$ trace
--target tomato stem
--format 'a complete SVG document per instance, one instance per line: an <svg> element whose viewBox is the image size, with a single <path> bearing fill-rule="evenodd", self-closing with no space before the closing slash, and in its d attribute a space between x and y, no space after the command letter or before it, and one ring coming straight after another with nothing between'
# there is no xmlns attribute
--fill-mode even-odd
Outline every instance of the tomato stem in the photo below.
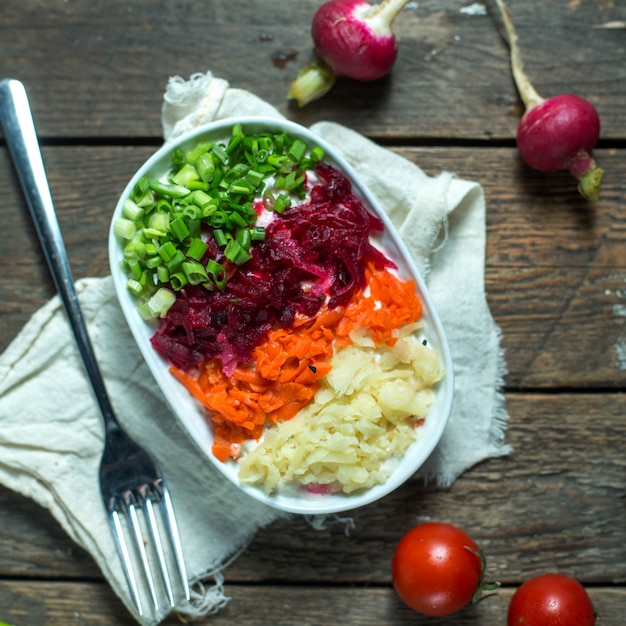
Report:
<svg viewBox="0 0 626 626"><path fill-rule="evenodd" d="M500 587L502 583L496 582L485 582L486 559L483 552L481 550L477 550L469 546L465 546L463 547L480 558L481 568L479 582L473 595L470 601L470 604L476 604L493 594L484 595L486 591L492 591Z"/></svg>

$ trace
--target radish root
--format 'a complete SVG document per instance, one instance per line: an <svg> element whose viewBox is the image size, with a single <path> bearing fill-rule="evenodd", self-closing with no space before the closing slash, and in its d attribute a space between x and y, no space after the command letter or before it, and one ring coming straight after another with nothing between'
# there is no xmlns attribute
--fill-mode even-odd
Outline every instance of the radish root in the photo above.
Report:
<svg viewBox="0 0 626 626"><path fill-rule="evenodd" d="M517 146L521 157L528 165L540 171L548 172L568 169L578 180L578 190L583 197L591 201L597 201L604 172L591 157L591 152L597 143L600 131L600 122L598 114L592 103L578 96L566 94L545 99L538 94L525 72L517 34L504 0L496 0L504 27L503 35L509 46L511 70L517 89L526 109L517 130Z"/></svg>
<svg viewBox="0 0 626 626"><path fill-rule="evenodd" d="M505 37L510 49L510 58L513 77L520 95L525 105L526 109L532 108L544 100L537 92L531 83L525 71L520 51L518 35L512 22L508 9L502 0L495 0L500 11L505 29Z"/></svg>

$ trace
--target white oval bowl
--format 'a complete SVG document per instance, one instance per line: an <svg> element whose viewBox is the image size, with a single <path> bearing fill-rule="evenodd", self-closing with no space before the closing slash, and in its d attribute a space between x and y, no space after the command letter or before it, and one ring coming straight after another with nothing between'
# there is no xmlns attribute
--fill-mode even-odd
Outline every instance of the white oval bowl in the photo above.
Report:
<svg viewBox="0 0 626 626"><path fill-rule="evenodd" d="M453 396L453 368L448 344L439 318L425 284L407 250L380 204L360 180L353 168L333 147L304 127L289 121L257 117L244 117L218 121L196 129L163 146L141 166L124 190L114 212L109 233L109 259L115 290L128 325L149 368L173 412L211 464L228 480L252 497L272 507L288 512L311 515L336 513L357 508L373 502L388 494L410 478L425 462L440 440L449 418ZM242 124L245 133L286 132L293 138L301 138L310 148L318 144L325 152L325 161L342 171L351 181L354 193L361 198L367 208L382 220L385 230L377 239L397 265L401 278L414 280L423 306L424 335L438 352L446 374L435 388L435 400L427 415L419 437L412 443L385 482L353 495L336 494L314 495L304 493L297 495L276 493L266 497L262 489L241 484L238 477L238 464L234 461L221 462L212 455L213 432L207 422L205 410L169 372L167 363L151 346L150 339L156 328L142 319L137 310L137 301L127 289L127 275L122 271L123 247L113 232L113 223L121 215L123 203L141 177L162 178L171 168L171 153L178 148L184 150L192 148L201 140L223 141L228 139L234 124Z"/></svg>

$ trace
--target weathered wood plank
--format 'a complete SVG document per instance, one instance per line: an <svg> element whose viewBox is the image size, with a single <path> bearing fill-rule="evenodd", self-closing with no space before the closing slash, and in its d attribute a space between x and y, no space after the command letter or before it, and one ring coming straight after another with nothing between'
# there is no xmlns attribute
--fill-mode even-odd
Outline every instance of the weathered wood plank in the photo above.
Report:
<svg viewBox="0 0 626 626"><path fill-rule="evenodd" d="M480 181L485 190L487 206L486 288L493 314L502 328L509 369L507 384L512 387L579 387L616 388L626 385L626 284L626 215L621 208L626 200L621 173L626 169L626 151L602 150L596 155L607 171L603 194L597 205L589 206L578 195L570 175L529 173L520 165L514 149L426 148L401 148L396 149L433 175L446 168L462 177ZM119 195L135 169L153 152L154 147L74 147L45 147L43 151L56 204L76 278L107 275L108 271L107 236L112 211ZM0 149L0 193L4 201L0 209L3 226L0 236L2 246L0 296L5 304L0 310L0 349L4 349L33 311L55 293L15 176L5 151Z"/></svg>
<svg viewBox="0 0 626 626"><path fill-rule="evenodd" d="M115 624L121 626L132 626L137 623L108 585L103 582L80 582L74 583L8 581L4 580L0 582L0 620L19 626L27 626L60 624L92 625L97 626Z"/></svg>
<svg viewBox="0 0 626 626"><path fill-rule="evenodd" d="M321 118L346 123L367 134L383 138L453 138L470 140L513 139L521 106L509 70L507 50L491 12L492 2L475 3L428 0L410 4L396 22L400 54L391 76L371 84L341 80L327 97L301 110L286 99L291 81L311 58L310 20L323 0L307 0L286 4L277 0L217 0L199 5L191 1L80 2L4 0L0 9L0 75L13 75L24 80L30 92L41 135L48 137L160 137L160 102L169 76L209 71L230 81L232 86L252 91L295 120L308 124ZM598 108L603 122L602 138L624 138L623 107L626 79L622 31L593 28L603 23L626 18L625 7L613 2L562 2L557 6L537 1L510 0L511 10L518 29L527 69L544 97L570 91L590 98ZM282 64L276 60L280 57L295 59ZM54 59L53 72L46 59Z"/></svg>
<svg viewBox="0 0 626 626"><path fill-rule="evenodd" d="M419 521L434 519L450 521L466 528L484 550L488 560L488 571L493 578L510 584L537 573L555 568L590 582L620 582L626 575L626 520L623 515L625 478L622 444L626 427L622 396L604 395L536 395L515 394L508 397L511 422L507 438L515 450L509 457L491 460L470 470L449 489L438 489L411 481L382 501L351 514L356 525L346 539L343 524L332 525L328 530L311 534L305 524L281 523L262 531L244 555L232 567L228 574L236 577L240 567L258 580L280 578L283 566L293 571L292 580L335 582L339 581L382 582L389 579L389 564L396 544L403 532Z"/></svg>
<svg viewBox="0 0 626 626"><path fill-rule="evenodd" d="M487 558L489 577L508 585L549 570L557 570L596 585L618 584L626 578L626 519L624 509L626 478L623 442L626 435L626 397L620 394L514 394L506 396L511 417L507 438L514 450L509 456L487 461L467 471L449 490L410 481L379 502L349 514L355 525L347 537L345 523L330 523L325 530L315 530L303 519L278 522L260 531L248 549L225 573L228 583L261 583L265 581L305 584L388 584L390 575L389 564L398 539L412 525L428 519L444 520L464 527L483 549ZM100 578L99 572L88 556L71 543L51 517L24 498L0 488L0 578Z"/></svg>
<svg viewBox="0 0 626 626"><path fill-rule="evenodd" d="M542 96L571 92L588 97L601 112L603 145L595 155L607 172L601 200L591 207L580 199L569 174L543 175L523 167L512 144L521 108L508 66L508 52L492 16L493 0L455 2L430 0L410 4L396 23L401 52L391 77L369 85L342 80L325 99L301 110L284 98L298 69L311 58L310 18L322 0L285 3L278 0L149 1L5 0L0 5L0 75L21 77L29 91L60 218L76 278L108 274L106 241L111 211L129 176L160 143L160 108L167 77L209 70L273 103L284 115L307 125L322 118L340 122L392 146L431 174L447 169L483 184L487 201L486 292L491 309L502 330L509 371L506 381L512 455L476 465L447 490L410 481L380 502L350 514L356 524L347 537L341 522L316 531L303 519L280 522L260 531L250 547L226 571L226 592L234 601L218 615L200 623L251 626L345 624L493 626L503 624L512 590L524 579L552 569L571 575L586 583L603 626L622 626L626 594L625 458L626 313L625 118L626 72L623 30L596 28L611 21L626 20L626 5L604 0L558 2L508 0L529 74ZM21 626L48 624L135 624L87 554L72 543L49 513L21 496L0 487L0 619ZM391 587L389 563L398 539L411 525L426 519L446 520L466 528L487 554L489 578L505 585L494 597L453 617L436 620L417 616L399 602ZM4 147L0 142L0 276L0 351L5 348L27 318L55 292Z"/></svg>
<svg viewBox="0 0 626 626"><path fill-rule="evenodd" d="M383 624L390 626L500 626L506 622L506 610L514 589L502 588L479 604L465 608L456 614L442 618L430 618L419 615L403 605L390 587L338 586L305 587L251 586L227 585L226 592L232 600L217 614L193 623L217 626L237 624L244 626L294 626L329 626L339 623L346 626L376 626ZM135 623L118 600L104 585L89 583L42 583L2 581L0 587L1 618L20 626L64 626L69 623L79 626L107 626L113 623L119 626L131 626ZM603 626L621 626L626 593L621 589L600 587L588 590ZM175 615L162 622L166 626L172 626L182 623Z"/></svg>
<svg viewBox="0 0 626 626"><path fill-rule="evenodd" d="M0 494L0 575L23 578L52 578L60 576L66 577L101 578L101 572L91 557L72 541L48 511L43 509L27 498L1 487Z"/></svg>

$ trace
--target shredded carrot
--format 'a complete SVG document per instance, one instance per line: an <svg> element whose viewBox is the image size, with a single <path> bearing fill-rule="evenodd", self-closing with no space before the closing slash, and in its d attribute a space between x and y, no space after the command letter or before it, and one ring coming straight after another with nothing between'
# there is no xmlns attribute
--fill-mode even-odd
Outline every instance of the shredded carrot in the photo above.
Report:
<svg viewBox="0 0 626 626"><path fill-rule="evenodd" d="M326 310L315 318L300 318L296 326L290 329L277 328L269 332L267 337L255 350L250 367L236 367L231 376L225 375L217 358L209 361L198 377L193 377L173 367L172 372L194 397L200 401L210 414L215 433L213 452L221 461L237 456L239 444L248 439L258 439L267 423L276 423L290 419L312 400L319 386L319 381L332 369L329 360L333 353L334 333L331 328L341 320L341 313Z"/></svg>
<svg viewBox="0 0 626 626"><path fill-rule="evenodd" d="M370 293L359 292L346 306L330 310L325 308L314 318L298 317L292 328L277 328L270 331L265 340L255 349L250 366L238 366L229 377L225 375L218 359L211 359L196 378L175 368L170 368L173 374L208 411L215 432L213 454L221 461L237 457L241 443L249 439L259 439L266 425L291 419L312 400L322 380L331 369L330 360L336 348L350 344L350 333L356 328L368 328L376 347L385 341L390 346L395 343L394 330L419 319L422 313L421 302L416 294L414 281L402 282L386 270L369 265L366 269L366 278Z"/></svg>
<svg viewBox="0 0 626 626"><path fill-rule="evenodd" d="M366 269L366 280L370 292L359 291L347 306L343 317L337 326L337 346L344 346L350 344L349 335L356 328L367 328L376 346L385 343L391 347L397 340L393 333L396 329L419 320L422 315L422 303L417 295L414 280L402 281L385 269L379 269L369 264Z"/></svg>

